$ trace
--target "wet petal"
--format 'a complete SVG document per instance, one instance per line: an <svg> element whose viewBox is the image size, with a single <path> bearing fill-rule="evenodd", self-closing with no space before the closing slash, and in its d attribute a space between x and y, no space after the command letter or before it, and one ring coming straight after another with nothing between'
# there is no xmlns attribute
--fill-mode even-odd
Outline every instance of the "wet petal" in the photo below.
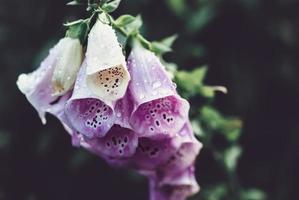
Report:
<svg viewBox="0 0 299 200"><path fill-rule="evenodd" d="M135 108L130 121L133 128L139 133L146 136L163 133L172 134L171 136L180 130L185 122L188 116L189 105L187 101L178 96L174 84L168 76L163 66L157 57L151 52L137 45L136 45L130 55L128 61L128 65L131 76L131 80L129 87L131 93L134 100Z"/></svg>
<svg viewBox="0 0 299 200"><path fill-rule="evenodd" d="M95 137L103 137L107 133L114 123L115 118L113 110L114 106L112 102L106 101L105 103L92 94L86 85L86 62L84 62L79 73L71 99L68 102L65 109L66 114L69 121L76 130L84 135L89 138Z"/></svg>
<svg viewBox="0 0 299 200"><path fill-rule="evenodd" d="M60 95L64 94L70 90L73 86L75 82L77 75L77 74L82 63L83 49L80 43L79 39L75 39L67 37L61 40L60 56L56 63L55 68L53 73L52 82L54 90L54 95Z"/></svg>
<svg viewBox="0 0 299 200"><path fill-rule="evenodd" d="M89 35L86 55L87 63L87 84L91 91L96 94L99 98L104 99L113 100L117 100L124 96L127 89L128 83L130 79L130 76L127 70L125 58L122 52L122 49L119 44L114 30L110 25L104 24L99 20L98 20L91 30Z"/></svg>
<svg viewBox="0 0 299 200"><path fill-rule="evenodd" d="M158 139L150 138L142 137L144 138L139 138L136 153L132 158L132 167L139 170L153 170L157 169L160 165L166 162L175 152L178 145L175 140L173 140L170 138L160 138Z"/></svg>
<svg viewBox="0 0 299 200"><path fill-rule="evenodd" d="M116 117L115 124L117 124L123 127L132 129L131 125L129 123L130 118L134 107L132 97L129 91L127 91L124 97L116 102L115 109L115 113Z"/></svg>
<svg viewBox="0 0 299 200"><path fill-rule="evenodd" d="M183 172L178 174L173 174L169 176L163 180L159 180L159 178L151 178L150 191L151 200L185 200L190 196L198 192L199 191L199 187L196 181L194 173L194 169L192 166Z"/></svg>
<svg viewBox="0 0 299 200"><path fill-rule="evenodd" d="M49 54L45 60L41 64L39 68L33 72L28 74L21 74L18 78L17 85L21 92L26 95L26 97L28 100L37 111L41 119L43 124L46 124L45 113L52 105L50 105L58 99L52 95L54 91L51 82L52 74L59 55L59 50L61 47L61 41L52 48L49 52Z"/></svg>
<svg viewBox="0 0 299 200"><path fill-rule="evenodd" d="M198 156L199 152L202 147L202 145L195 137L193 133L192 128L189 122L184 125L184 126L177 136L176 135L175 140L178 140L181 144L177 151L173 154L167 162L159 169L161 174L170 173L176 173L184 170L195 162L196 157Z"/></svg>
<svg viewBox="0 0 299 200"><path fill-rule="evenodd" d="M135 153L138 141L136 135L131 129L127 129L119 126L118 125L114 125L110 130L105 137L101 138L86 139L85 141L91 146L96 154L103 156L107 158L126 158L130 157Z"/></svg>

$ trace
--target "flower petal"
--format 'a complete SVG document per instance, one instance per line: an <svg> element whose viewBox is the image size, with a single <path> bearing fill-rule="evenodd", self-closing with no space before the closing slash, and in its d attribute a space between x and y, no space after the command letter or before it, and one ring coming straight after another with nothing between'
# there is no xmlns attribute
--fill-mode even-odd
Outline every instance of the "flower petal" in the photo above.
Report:
<svg viewBox="0 0 299 200"><path fill-rule="evenodd" d="M130 118L134 107L132 97L129 91L127 91L124 97L116 102L115 109L116 119L115 124L117 124L123 127L127 128L132 129L131 125L129 123Z"/></svg>
<svg viewBox="0 0 299 200"><path fill-rule="evenodd" d="M170 138L160 138L158 139L142 137L143 138L139 138L138 142L138 146L135 155L133 156L131 160L132 164L131 164L133 168L140 170L156 170L159 166L167 161L175 152L178 145L175 140L174 140Z"/></svg>
<svg viewBox="0 0 299 200"><path fill-rule="evenodd" d="M198 192L199 191L199 187L196 181L194 173L194 169L195 168L191 167L186 170L185 171L178 174L173 174L169 176L163 180L156 179L152 177L149 179L151 180L150 185L150 192L151 200L186 200L186 198Z"/></svg>
<svg viewBox="0 0 299 200"><path fill-rule="evenodd" d="M79 39L69 38L70 37L66 37L61 40L61 46L59 59L57 60L55 68L53 73L52 82L54 90L54 94L52 95L62 95L69 91L73 86L75 82L77 75L77 74L82 63L83 49L83 48L80 43Z"/></svg>
<svg viewBox="0 0 299 200"><path fill-rule="evenodd" d="M84 62L79 73L71 99L68 102L65 109L66 114L69 121L76 130L84 135L89 138L95 137L103 137L107 133L114 123L115 119L114 112L114 106L112 102L106 101L105 103L92 94L86 85L86 62Z"/></svg>
<svg viewBox="0 0 299 200"><path fill-rule="evenodd" d="M137 146L138 140L135 133L132 130L121 127L118 125L114 125L110 130L105 137L101 138L86 139L85 142L87 142L91 147L95 153L101 156L107 157L110 158L126 158L130 157L135 153Z"/></svg>
<svg viewBox="0 0 299 200"><path fill-rule="evenodd" d="M135 130L143 136L153 135L162 133L173 134L171 136L180 130L185 122L188 116L189 105L187 101L178 96L174 84L168 76L163 66L157 57L151 52L137 45L136 45L130 55L128 61L129 70L131 75L131 81L129 85L130 91L134 100L135 109L132 115L130 123Z"/></svg>
<svg viewBox="0 0 299 200"><path fill-rule="evenodd" d="M178 149L163 166L159 169L161 174L170 173L176 173L184 170L195 162L195 160L199 152L202 147L202 145L195 137L192 130L191 124L188 121L174 139L178 140L181 144Z"/></svg>
<svg viewBox="0 0 299 200"><path fill-rule="evenodd" d="M89 35L86 55L87 65L87 84L91 91L95 94L102 99L113 100L117 100L124 96L130 79L130 75L128 72L126 65L125 58L122 52L120 45L117 40L115 32L111 26L103 23L99 19L95 24L91 30Z"/></svg>
<svg viewBox="0 0 299 200"><path fill-rule="evenodd" d="M57 98L52 95L54 91L51 82L51 80L54 68L58 58L61 46L61 39L59 43L54 46L49 52L49 54L45 60L41 64L39 68L33 72L28 74L21 74L18 78L17 85L21 92L25 95L28 100L37 111L44 125L46 123L45 112L53 105L51 105Z"/></svg>

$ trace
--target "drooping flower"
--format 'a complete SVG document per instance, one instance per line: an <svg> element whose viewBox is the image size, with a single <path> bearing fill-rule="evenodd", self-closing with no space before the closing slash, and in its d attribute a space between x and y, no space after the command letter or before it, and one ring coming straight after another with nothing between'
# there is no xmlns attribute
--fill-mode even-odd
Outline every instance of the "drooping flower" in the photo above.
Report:
<svg viewBox="0 0 299 200"><path fill-rule="evenodd" d="M119 99L124 96L130 79L130 75L127 70L125 58L122 52L122 49L117 39L115 32L111 26L107 24L104 24L102 21L98 20L97 21L91 30L89 34L86 56L87 66L86 75L87 73L87 85L93 93L97 95L101 99L105 99L114 101Z"/></svg>
<svg viewBox="0 0 299 200"><path fill-rule="evenodd" d="M51 108L53 103L58 97L53 96L54 92L53 86L51 82L53 74L56 64L59 59L61 51L62 46L64 42L62 38L49 52L49 54L36 70L28 74L21 74L18 78L17 85L20 90L26 97L31 104L37 111L44 125L46 122L45 114L47 110Z"/></svg>
<svg viewBox="0 0 299 200"><path fill-rule="evenodd" d="M185 200L190 196L198 192L199 191L199 187L196 181L194 171L194 167L190 167L185 170L185 171L175 174L170 174L162 179L158 179L160 178L155 176L151 176L149 177L150 183L150 200Z"/></svg>
<svg viewBox="0 0 299 200"><path fill-rule="evenodd" d="M160 175L164 175L168 173L177 173L181 171L183 171L194 163L196 158L198 155L202 146L202 145L194 136L190 122L188 121L174 138L174 140L177 140L177 143L181 143L179 147L174 154L171 155L170 159L161 166L159 170Z"/></svg>
<svg viewBox="0 0 299 200"><path fill-rule="evenodd" d="M73 86L75 82L77 75L77 74L82 63L83 55L83 48L81 44L80 45L80 40L76 38L75 38L66 37L61 40L61 47L59 50L59 58L56 63L52 78L52 82L55 96L60 95L62 95L69 91Z"/></svg>
<svg viewBox="0 0 299 200"><path fill-rule="evenodd" d="M89 144L90 146L89 150L105 159L105 160L109 161L110 160L113 164L117 160L121 160L126 161L135 153L138 141L138 139L135 133L130 129L124 128L118 125L114 125L109 131L104 138L97 138L89 139L85 138L85 142Z"/></svg>
<svg viewBox="0 0 299 200"><path fill-rule="evenodd" d="M78 75L75 85L72 97L71 98L66 105L65 110L66 115L70 123L71 123L75 130L79 132L85 136L89 138L98 137L104 137L110 129L114 123L115 119L114 108L114 103L109 100L104 101L100 100L97 96L90 91L86 84L86 62L84 61Z"/></svg>
<svg viewBox="0 0 299 200"><path fill-rule="evenodd" d="M163 66L157 57L151 52L136 44L133 48L128 60L128 65L131 76L131 81L129 85L129 89L132 95L134 102L134 108L130 122L134 129L143 136L148 136L160 134L164 134L171 137L180 130L188 117L189 104L177 94L175 84L172 82Z"/></svg>
<svg viewBox="0 0 299 200"><path fill-rule="evenodd" d="M137 147L135 155L133 156L131 160L131 164L132 168L139 170L146 171L157 170L158 167L167 162L170 158L176 151L179 145L178 141L171 138L154 138L140 137L138 141L138 147Z"/></svg>

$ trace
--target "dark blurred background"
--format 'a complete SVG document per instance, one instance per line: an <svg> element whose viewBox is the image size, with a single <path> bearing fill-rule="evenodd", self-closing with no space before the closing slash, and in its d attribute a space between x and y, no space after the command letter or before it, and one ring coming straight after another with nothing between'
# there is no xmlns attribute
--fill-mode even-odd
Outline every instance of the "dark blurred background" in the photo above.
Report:
<svg viewBox="0 0 299 200"><path fill-rule="evenodd" d="M206 63L209 67L207 83L213 85L225 85L230 92L226 95L218 95L215 102L216 107L224 114L238 116L244 121L244 128L240 143L244 147L237 171L242 186L259 188L267 193L268 199L275 200L297 200L299 180L299 52L299 1L292 0L161 0L123 0L120 7L114 16L126 13L134 15L141 13L144 21L143 32L149 40L157 40L175 33L179 33L179 38L174 45L174 52L166 55L165 60L178 63L181 69L189 70ZM49 115L47 127L42 125L36 112L18 90L15 83L18 75L22 72L29 72L35 69L46 54L48 48L65 35L62 23L85 15L84 7L66 7L66 0L0 0L0 165L0 200L16 200L20 199L31 200L68 200L99 199L108 200L125 199L134 200L147 199L147 184L145 179L130 172L112 169L98 158L80 149L72 148L69 137L55 118ZM221 174L204 150L197 163L198 181L203 189L217 179L221 179Z"/></svg>

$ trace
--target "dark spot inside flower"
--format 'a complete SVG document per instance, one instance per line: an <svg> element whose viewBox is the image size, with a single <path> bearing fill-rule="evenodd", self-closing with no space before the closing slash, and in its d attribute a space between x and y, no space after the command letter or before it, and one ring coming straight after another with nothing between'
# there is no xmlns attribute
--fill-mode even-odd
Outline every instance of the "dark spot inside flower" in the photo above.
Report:
<svg viewBox="0 0 299 200"><path fill-rule="evenodd" d="M117 83L119 80L120 79L116 79L115 82Z"/></svg>
<svg viewBox="0 0 299 200"><path fill-rule="evenodd" d="M110 78L106 78L107 82L109 79Z"/></svg>
<svg viewBox="0 0 299 200"><path fill-rule="evenodd" d="M106 143L107 147L110 147L110 143L108 142Z"/></svg>
<svg viewBox="0 0 299 200"><path fill-rule="evenodd" d="M155 121L156 125L159 126L160 126L160 125L159 121Z"/></svg>
<svg viewBox="0 0 299 200"><path fill-rule="evenodd" d="M163 117L163 119L166 119L166 114L164 112Z"/></svg>
<svg viewBox="0 0 299 200"><path fill-rule="evenodd" d="M122 154L124 152L121 150L119 150L119 153Z"/></svg>
<svg viewBox="0 0 299 200"><path fill-rule="evenodd" d="M126 143L128 142L128 138L126 136L124 139L125 144Z"/></svg>
<svg viewBox="0 0 299 200"><path fill-rule="evenodd" d="M116 137L113 136L112 139L114 145L116 146L117 144Z"/></svg>
<svg viewBox="0 0 299 200"><path fill-rule="evenodd" d="M107 83L106 85L105 83L104 87L108 87Z"/></svg>
<svg viewBox="0 0 299 200"><path fill-rule="evenodd" d="M120 146L124 147L126 145L123 144Z"/></svg>
<svg viewBox="0 0 299 200"><path fill-rule="evenodd" d="M121 139L120 140L119 138L118 143L121 144Z"/></svg>

